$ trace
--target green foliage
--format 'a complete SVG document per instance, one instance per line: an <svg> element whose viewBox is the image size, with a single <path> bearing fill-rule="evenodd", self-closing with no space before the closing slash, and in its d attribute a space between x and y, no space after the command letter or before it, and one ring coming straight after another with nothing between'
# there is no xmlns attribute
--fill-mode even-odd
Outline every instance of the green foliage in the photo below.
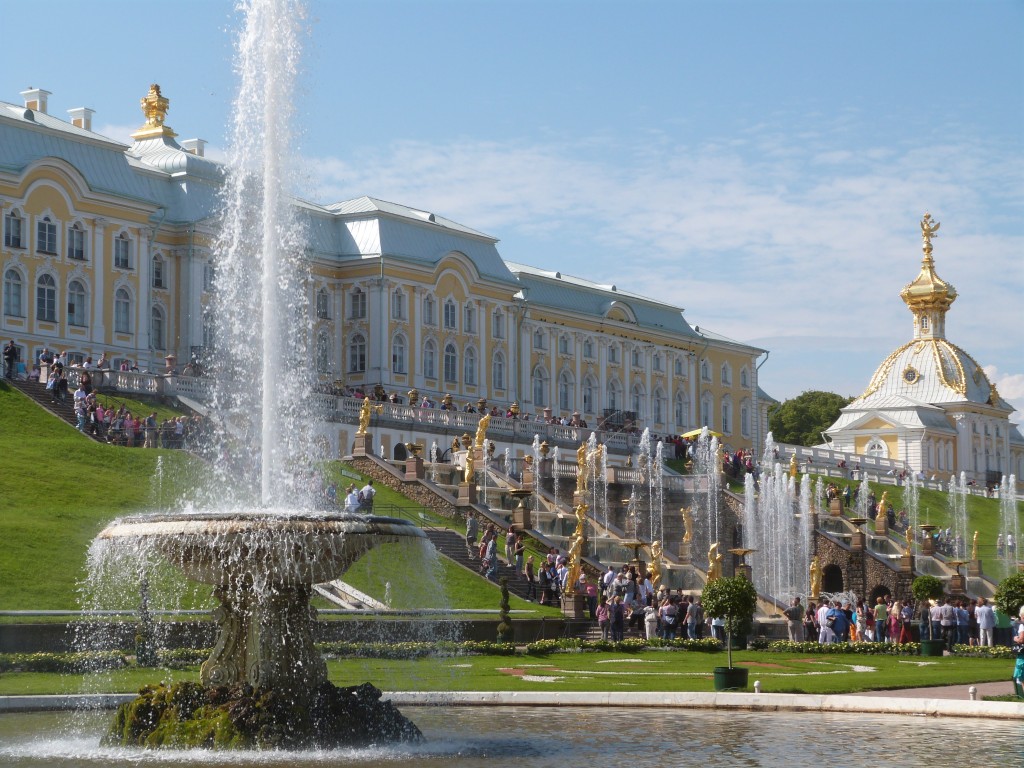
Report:
<svg viewBox="0 0 1024 768"><path fill-rule="evenodd" d="M0 672L49 672L69 674L116 670L128 667L129 661L126 655L119 651L88 651L84 652L51 653L46 652L34 653L16 653L0 654Z"/></svg>
<svg viewBox="0 0 1024 768"><path fill-rule="evenodd" d="M1001 612L1013 618L1017 616L1020 609L1024 604L1024 573L1016 573L1003 580L999 585L994 596L994 604Z"/></svg>
<svg viewBox="0 0 1024 768"><path fill-rule="evenodd" d="M833 424L839 417L841 408L850 403L853 398L845 398L835 393L811 390L784 402L770 413L769 426L774 438L777 442L808 446L820 445L822 441L821 433Z"/></svg>
<svg viewBox="0 0 1024 768"><path fill-rule="evenodd" d="M900 644L890 643L861 642L855 643L819 643L815 641L794 642L790 641L776 641L768 643L767 650L773 652L814 654L840 654L900 656L915 656L920 654L920 643L904 643Z"/></svg>
<svg viewBox="0 0 1024 768"><path fill-rule="evenodd" d="M728 666L732 669L732 638L742 631L746 634L756 608L757 592L752 583L743 576L717 578L705 585L701 598L703 606L707 615L722 618L727 639Z"/></svg>
<svg viewBox="0 0 1024 768"><path fill-rule="evenodd" d="M943 582L935 576L925 574L915 578L911 586L911 590L912 594L917 601L922 601L941 598L944 594L945 586Z"/></svg>

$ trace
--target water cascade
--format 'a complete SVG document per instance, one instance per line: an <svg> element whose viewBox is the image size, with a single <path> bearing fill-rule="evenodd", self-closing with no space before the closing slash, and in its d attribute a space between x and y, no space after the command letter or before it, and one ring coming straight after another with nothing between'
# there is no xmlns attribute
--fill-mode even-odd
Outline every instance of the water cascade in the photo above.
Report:
<svg viewBox="0 0 1024 768"><path fill-rule="evenodd" d="M949 539L947 543L954 558L958 560L966 560L966 543L968 539L966 507L967 487L966 473L961 471L958 483L953 477L949 484L947 501L950 520Z"/></svg>
<svg viewBox="0 0 1024 768"><path fill-rule="evenodd" d="M999 490L1000 523L999 532L1003 540L1002 558L1008 575L1016 571L1016 566L1021 560L1018 554L1020 550L1020 517L1016 495L1016 475L1004 475ZM1007 545L1012 535L1012 547Z"/></svg>

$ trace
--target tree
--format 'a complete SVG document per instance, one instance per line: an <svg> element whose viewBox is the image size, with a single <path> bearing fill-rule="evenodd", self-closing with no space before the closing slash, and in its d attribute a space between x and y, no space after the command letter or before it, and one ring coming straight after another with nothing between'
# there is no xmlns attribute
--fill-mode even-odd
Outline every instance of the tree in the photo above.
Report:
<svg viewBox="0 0 1024 768"><path fill-rule="evenodd" d="M770 413L769 427L776 442L807 446L819 445L824 441L821 434L839 418L841 408L850 403L853 398L845 398L835 393L811 390L785 401Z"/></svg>
<svg viewBox="0 0 1024 768"><path fill-rule="evenodd" d="M942 597L944 592L944 585L942 581L936 577L928 574L923 574L914 579L911 586L911 592L915 599L920 603L930 600ZM931 621L927 622L928 630L928 639L937 639L932 636Z"/></svg>
<svg viewBox="0 0 1024 768"><path fill-rule="evenodd" d="M994 603L1001 612L1012 618L1018 615L1019 610L1024 604L1024 573L1018 573L1005 578L999 585L994 596Z"/></svg>
<svg viewBox="0 0 1024 768"><path fill-rule="evenodd" d="M732 668L731 638L745 622L749 622L756 608L757 592L752 583L743 576L716 578L705 585L701 597L703 607L707 615L722 618L727 639L728 667Z"/></svg>
<svg viewBox="0 0 1024 768"><path fill-rule="evenodd" d="M499 616L500 622L497 627L497 636L499 642L511 642L514 638L514 630L511 622L510 613L510 606L508 582L508 578L503 576L500 580L501 599Z"/></svg>

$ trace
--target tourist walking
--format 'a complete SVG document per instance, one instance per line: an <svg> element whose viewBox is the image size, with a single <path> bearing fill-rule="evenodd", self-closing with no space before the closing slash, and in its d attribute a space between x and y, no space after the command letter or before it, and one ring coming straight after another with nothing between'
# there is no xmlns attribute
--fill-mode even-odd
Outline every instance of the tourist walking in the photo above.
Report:
<svg viewBox="0 0 1024 768"><path fill-rule="evenodd" d="M793 598L790 606L783 612L787 622L788 639L792 642L803 642L803 624L804 610L801 604L800 597Z"/></svg>

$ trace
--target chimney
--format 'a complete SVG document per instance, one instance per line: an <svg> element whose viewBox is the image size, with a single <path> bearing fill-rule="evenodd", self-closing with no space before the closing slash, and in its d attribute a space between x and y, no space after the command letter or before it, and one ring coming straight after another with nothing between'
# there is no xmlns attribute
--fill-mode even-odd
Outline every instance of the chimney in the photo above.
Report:
<svg viewBox="0 0 1024 768"><path fill-rule="evenodd" d="M205 146L208 142L206 140L198 138L194 138L181 141L180 144L186 151L200 157L205 157Z"/></svg>
<svg viewBox="0 0 1024 768"><path fill-rule="evenodd" d="M96 110L84 107L67 110L71 118L71 122L74 126L88 131L92 131L92 118Z"/></svg>
<svg viewBox="0 0 1024 768"><path fill-rule="evenodd" d="M41 89L31 87L21 93L25 100L25 108L48 115L47 103L47 99L51 92Z"/></svg>

